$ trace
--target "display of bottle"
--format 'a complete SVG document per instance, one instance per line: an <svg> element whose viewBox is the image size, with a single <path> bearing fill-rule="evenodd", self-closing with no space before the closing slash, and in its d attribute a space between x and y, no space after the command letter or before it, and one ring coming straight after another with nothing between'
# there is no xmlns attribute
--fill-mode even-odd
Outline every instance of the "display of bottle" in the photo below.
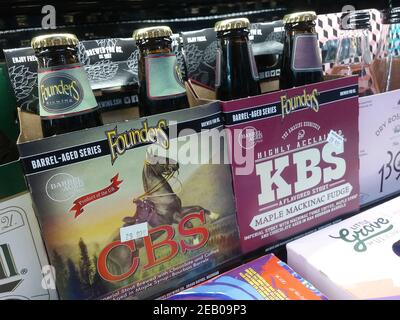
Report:
<svg viewBox="0 0 400 320"><path fill-rule="evenodd" d="M381 92L385 92L393 90L400 89L400 7L390 8L384 11L382 25L381 36L379 44L377 57L373 64L373 71L378 83L380 93Z"/></svg>
<svg viewBox="0 0 400 320"><path fill-rule="evenodd" d="M50 34L36 37L32 40L31 44L35 52L38 62L38 81L39 113L41 118L43 134L44 137L66 133L83 129L102 125L101 115L87 76L84 68L78 59L77 46L79 42L76 36L72 34Z"/></svg>
<svg viewBox="0 0 400 320"><path fill-rule="evenodd" d="M215 30L217 34L218 43L217 54L216 78L215 82L217 99L226 101L261 94L256 64L249 37L250 21L246 18L237 18L235 19L230 19L217 22L215 26Z"/></svg>
<svg viewBox="0 0 400 320"><path fill-rule="evenodd" d="M151 27L135 30L133 36L139 48L139 63L138 67L139 87L139 104L140 116L147 116L181 109L188 108L189 104L181 71L177 62L177 58L172 49L172 32L170 28L166 26Z"/></svg>
<svg viewBox="0 0 400 320"><path fill-rule="evenodd" d="M346 76L355 75L359 76L359 95L362 96L372 95L378 92L374 76L371 70L372 56L369 47L370 14L369 11L354 11L352 12L344 13L341 18L339 39L337 53L334 65L330 73L334 75Z"/></svg>
<svg viewBox="0 0 400 320"><path fill-rule="evenodd" d="M317 16L315 12L300 12L287 15L283 19L285 30L285 38L282 65L280 77L280 89L286 89L323 81L322 59L318 43L318 37L315 28L315 23Z"/></svg>

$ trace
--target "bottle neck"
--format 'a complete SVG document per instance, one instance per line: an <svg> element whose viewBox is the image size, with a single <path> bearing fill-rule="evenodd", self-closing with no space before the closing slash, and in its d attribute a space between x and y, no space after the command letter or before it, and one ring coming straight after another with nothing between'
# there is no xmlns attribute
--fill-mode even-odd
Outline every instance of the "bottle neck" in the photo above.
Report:
<svg viewBox="0 0 400 320"><path fill-rule="evenodd" d="M252 49L248 36L249 33L247 29L239 29L230 31L218 32L217 36L219 41L218 46L217 60L216 85L218 93L218 98L222 100L228 100L255 95L259 94L258 74Z"/></svg>
<svg viewBox="0 0 400 320"><path fill-rule="evenodd" d="M44 68L60 66L79 63L78 53L76 47L68 47L62 46L64 47L53 47L41 49L36 51L36 55L38 62L38 68Z"/></svg>
<svg viewBox="0 0 400 320"><path fill-rule="evenodd" d="M137 44L141 53L142 57L147 56L145 55L164 53L172 53L172 39L169 37L164 37L162 38L158 38L144 39L137 41Z"/></svg>
<svg viewBox="0 0 400 320"><path fill-rule="evenodd" d="M285 29L286 33L288 33L292 35L299 33L304 33L308 34L313 33L311 34L316 33L315 26L315 21L308 21L304 22L290 23L285 24Z"/></svg>

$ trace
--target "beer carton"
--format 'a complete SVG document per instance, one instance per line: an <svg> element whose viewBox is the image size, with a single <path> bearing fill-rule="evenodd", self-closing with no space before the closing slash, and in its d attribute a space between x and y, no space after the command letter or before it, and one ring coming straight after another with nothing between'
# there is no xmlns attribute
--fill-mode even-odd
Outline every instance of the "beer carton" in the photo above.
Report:
<svg viewBox="0 0 400 320"><path fill-rule="evenodd" d="M54 269L49 265L46 253L41 236L38 222L34 213L30 196L28 192L23 192L0 202L0 300L44 300L57 299L57 294L54 275Z"/></svg>
<svg viewBox="0 0 400 320"><path fill-rule="evenodd" d="M55 267L57 287L61 299L136 299L153 298L181 287L234 261L240 253L231 175L229 163L219 160L226 152L220 107L219 103L211 103L198 107L104 126L47 138L40 137L34 132L40 132L40 117L21 118L22 129L18 146L38 218L41 224L43 237L49 254L51 264Z"/></svg>
<svg viewBox="0 0 400 320"><path fill-rule="evenodd" d="M232 164L235 196L242 250L248 252L261 248L271 248L318 226L340 218L359 209L358 113L359 115L357 77L348 77L238 100L222 102L225 124L230 133L230 146L234 157Z"/></svg>
<svg viewBox="0 0 400 320"><path fill-rule="evenodd" d="M398 193L400 190L399 182L400 174L400 103L399 99L400 95L400 90L360 98L360 117L359 121L360 131L359 153L360 159L360 202L362 206L369 205L388 197Z"/></svg>
<svg viewBox="0 0 400 320"><path fill-rule="evenodd" d="M272 254L270 254L245 264L212 279L200 285L179 293L169 298L171 300L326 300L326 297L311 284L300 276L288 266Z"/></svg>
<svg viewBox="0 0 400 320"><path fill-rule="evenodd" d="M309 280L330 299L400 299L400 279L399 275L400 261L400 197L375 207L346 220L288 244L287 248L288 256L288 264L300 274Z"/></svg>

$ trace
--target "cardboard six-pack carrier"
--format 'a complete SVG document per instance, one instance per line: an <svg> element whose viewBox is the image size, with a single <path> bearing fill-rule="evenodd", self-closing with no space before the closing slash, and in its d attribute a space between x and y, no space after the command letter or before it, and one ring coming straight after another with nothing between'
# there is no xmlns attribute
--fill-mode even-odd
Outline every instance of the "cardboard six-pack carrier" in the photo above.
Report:
<svg viewBox="0 0 400 320"><path fill-rule="evenodd" d="M211 149L209 143L220 140L222 121L219 103L211 103L202 106L141 119L133 120L42 139L29 139L34 127L41 129L38 116L21 116L22 130L19 142L20 154L50 260L57 273L57 288L61 299L141 299L155 297L186 285L202 277L218 271L220 267L233 261L240 253L229 164L221 164L219 160L226 152L224 141Z"/></svg>
<svg viewBox="0 0 400 320"><path fill-rule="evenodd" d="M263 247L274 246L289 238L300 234L347 214L357 212L359 207L358 154L358 86L356 77L349 77L239 100L222 103L226 127L231 133L232 138L230 142L235 158L232 162L236 206L242 249L245 253Z"/></svg>

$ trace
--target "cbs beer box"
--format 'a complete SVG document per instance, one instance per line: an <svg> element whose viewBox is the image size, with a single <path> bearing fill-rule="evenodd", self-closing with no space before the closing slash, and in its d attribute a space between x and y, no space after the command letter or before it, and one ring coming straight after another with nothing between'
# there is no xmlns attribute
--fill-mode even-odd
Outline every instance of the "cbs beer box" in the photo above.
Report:
<svg viewBox="0 0 400 320"><path fill-rule="evenodd" d="M31 197L28 192L24 192L4 199L0 202L0 300L44 300L57 299L57 293L54 280L54 270L49 264L41 236L39 226L32 207Z"/></svg>
<svg viewBox="0 0 400 320"><path fill-rule="evenodd" d="M367 205L399 192L400 188L399 180L400 178L400 103L399 98L400 90L360 98L360 118L359 122L360 130L360 141L359 145L360 153L360 202L362 206Z"/></svg>
<svg viewBox="0 0 400 320"><path fill-rule="evenodd" d="M169 298L171 300L326 300L326 297L307 281L300 276L287 265L272 254L270 254L245 264L212 279L198 286L188 289Z"/></svg>
<svg viewBox="0 0 400 320"><path fill-rule="evenodd" d="M222 122L219 102L203 106L66 134L43 139L31 140L30 135L40 120L36 117L28 121L22 117L22 131L19 142L20 154L51 263L55 267L58 291L61 299L139 299L156 297L186 284L203 275L214 272L237 257L240 252L232 187L232 180L229 163L224 164L219 159L226 151L221 134Z"/></svg>
<svg viewBox="0 0 400 320"><path fill-rule="evenodd" d="M396 198L343 221L288 244L287 248L288 256L288 264L300 274L309 280L330 299L371 299L400 300L400 198Z"/></svg>
<svg viewBox="0 0 400 320"><path fill-rule="evenodd" d="M358 93L357 78L349 77L296 88L228 102L222 102L226 126L230 131L233 158L232 167L234 178L234 186L241 245L244 253L263 247L270 247L281 244L285 240L310 230L320 225L339 218L343 215L358 210L359 206L358 117Z"/></svg>

